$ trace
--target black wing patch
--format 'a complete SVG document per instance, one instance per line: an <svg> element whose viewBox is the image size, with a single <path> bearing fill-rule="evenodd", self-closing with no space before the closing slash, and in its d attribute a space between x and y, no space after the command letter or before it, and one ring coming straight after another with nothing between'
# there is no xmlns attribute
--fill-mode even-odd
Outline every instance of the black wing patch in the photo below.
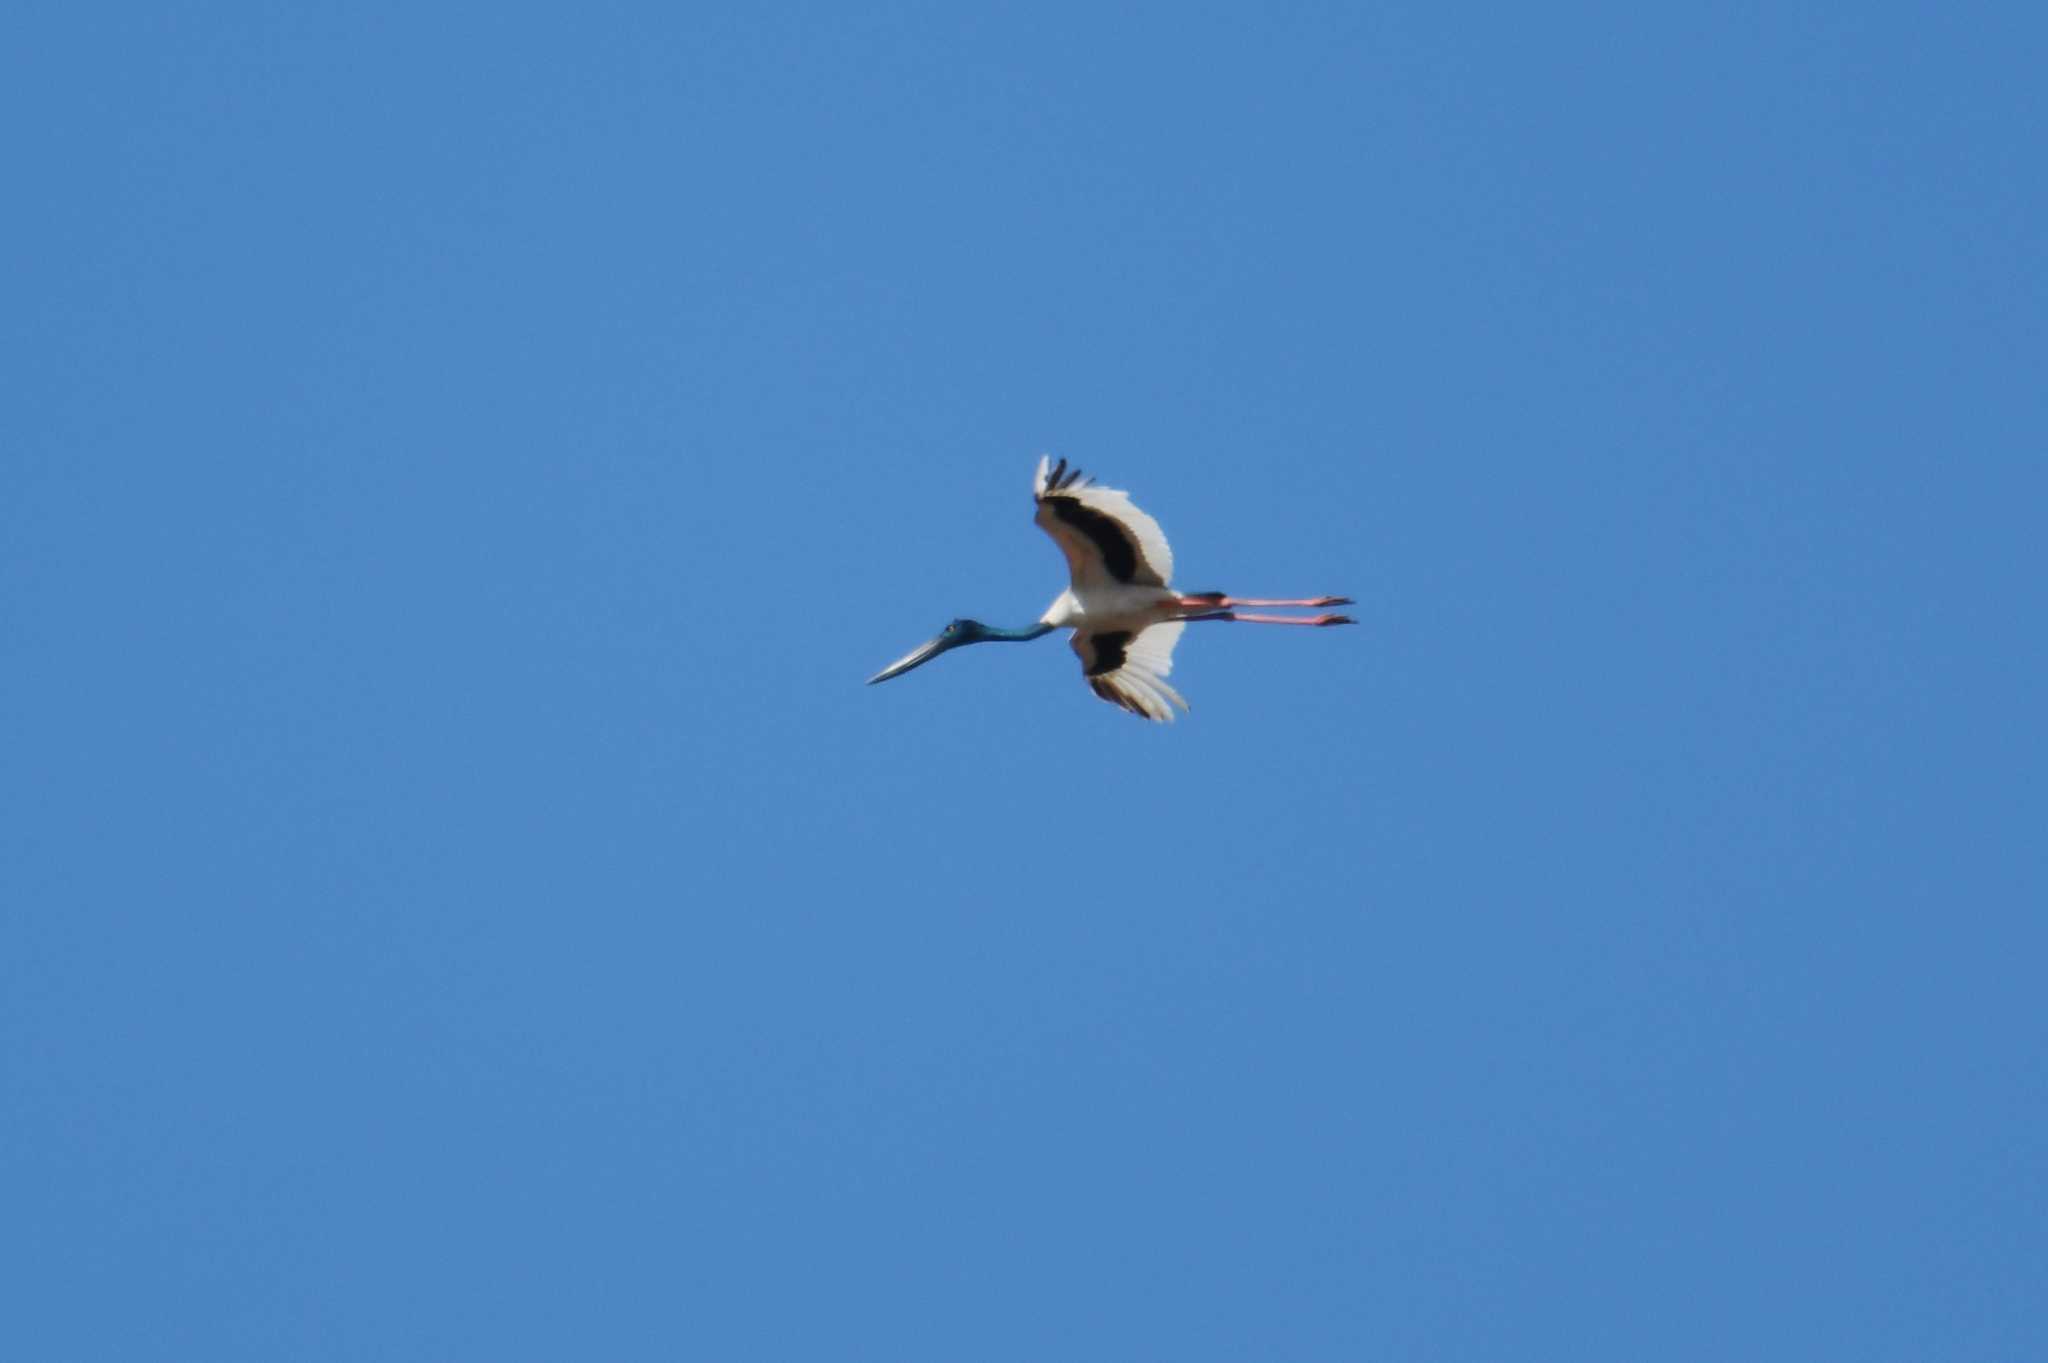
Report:
<svg viewBox="0 0 2048 1363"><path fill-rule="evenodd" d="M1084 669L1085 676L1092 678L1114 672L1123 666L1127 657L1127 648L1134 635L1128 631L1098 633L1089 636L1095 656L1095 661Z"/></svg>
<svg viewBox="0 0 2048 1363"><path fill-rule="evenodd" d="M1090 480L1085 479L1078 468L1069 470L1066 459L1061 457L1047 476L1046 494L1063 491L1078 484L1084 484Z"/></svg>
<svg viewBox="0 0 2048 1363"><path fill-rule="evenodd" d="M1138 548L1118 521L1070 497L1048 495L1042 499L1058 519L1085 536L1101 555L1107 572L1119 583L1132 583L1138 571Z"/></svg>

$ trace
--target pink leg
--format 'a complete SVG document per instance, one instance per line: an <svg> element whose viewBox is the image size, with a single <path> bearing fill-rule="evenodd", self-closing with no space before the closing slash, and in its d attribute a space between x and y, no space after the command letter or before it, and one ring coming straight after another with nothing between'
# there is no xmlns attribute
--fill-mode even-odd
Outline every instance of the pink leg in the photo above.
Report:
<svg viewBox="0 0 2048 1363"><path fill-rule="evenodd" d="M1353 624L1357 623L1354 618L1342 615L1328 614L1306 617L1243 614L1230 611L1217 611L1210 613L1183 617L1190 621L1216 620L1303 626L1324 626Z"/></svg>
<svg viewBox="0 0 2048 1363"><path fill-rule="evenodd" d="M1309 599L1268 599L1234 598L1221 593L1212 593L1181 597L1179 604L1186 607L1203 607L1225 609L1241 606L1266 607L1294 607L1321 608L1352 604L1352 598L1337 596L1327 596Z"/></svg>

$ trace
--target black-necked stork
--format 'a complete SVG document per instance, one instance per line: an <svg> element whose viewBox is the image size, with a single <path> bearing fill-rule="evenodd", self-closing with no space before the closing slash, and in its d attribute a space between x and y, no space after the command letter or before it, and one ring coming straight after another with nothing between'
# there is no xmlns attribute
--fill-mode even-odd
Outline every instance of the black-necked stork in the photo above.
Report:
<svg viewBox="0 0 2048 1363"><path fill-rule="evenodd" d="M1283 616L1239 613L1240 606L1321 608L1350 604L1350 598L1329 596L1307 599L1245 599L1214 592L1186 594L1171 589L1172 554L1156 521L1134 505L1126 492L1097 486L1065 463L1041 458L1034 481L1035 520L1058 544L1070 567L1070 583L1033 627L1008 631L965 618L952 621L937 636L869 679L869 685L896 677L953 648L983 641L1031 641L1059 628L1072 628L1071 645L1081 661L1085 678L1097 696L1145 719L1172 721L1174 704L1188 710L1187 702L1165 680L1172 668L1172 654L1187 621L1225 621L1314 626L1353 624L1345 615Z"/></svg>

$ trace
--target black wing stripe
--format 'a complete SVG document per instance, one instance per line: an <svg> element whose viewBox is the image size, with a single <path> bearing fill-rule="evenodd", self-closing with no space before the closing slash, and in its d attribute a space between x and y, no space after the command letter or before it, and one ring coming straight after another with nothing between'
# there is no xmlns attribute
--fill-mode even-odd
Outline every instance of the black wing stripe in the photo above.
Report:
<svg viewBox="0 0 2048 1363"><path fill-rule="evenodd" d="M1043 500L1060 520L1086 537L1098 550L1111 577L1121 583L1132 584L1138 570L1138 548L1118 521L1070 497L1047 496Z"/></svg>
<svg viewBox="0 0 2048 1363"><path fill-rule="evenodd" d="M1090 637L1096 660L1084 670L1086 676L1093 678L1114 672L1123 666L1127 657L1127 647L1133 636L1130 631L1096 633Z"/></svg>
<svg viewBox="0 0 2048 1363"><path fill-rule="evenodd" d="M1069 469L1067 462L1063 456L1049 471L1046 478L1044 491L1040 496L1048 496L1088 482L1078 468Z"/></svg>
<svg viewBox="0 0 2048 1363"><path fill-rule="evenodd" d="M1101 680L1090 680L1089 685L1098 697L1113 704L1126 711L1144 718L1151 718L1133 699Z"/></svg>

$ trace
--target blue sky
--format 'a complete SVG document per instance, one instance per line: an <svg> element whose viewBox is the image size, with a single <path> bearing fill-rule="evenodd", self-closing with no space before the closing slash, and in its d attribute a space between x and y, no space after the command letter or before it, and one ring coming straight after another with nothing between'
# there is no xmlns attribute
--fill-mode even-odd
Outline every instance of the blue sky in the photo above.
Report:
<svg viewBox="0 0 2048 1363"><path fill-rule="evenodd" d="M8 20L0 108L12 207L0 224L0 926L0 1353L66 1359L2015 1359L2048 1354L2044 798L2044 22L2032 7L713 7L625 3L572 8L23 6ZM1128 488L1165 524L1189 589L1355 595L1359 629L1191 631L1174 674L1194 713L1157 729L1094 700L1062 642L966 650L879 689L861 680L955 615L1027 624L1065 581L1027 500L1041 451Z"/></svg>

